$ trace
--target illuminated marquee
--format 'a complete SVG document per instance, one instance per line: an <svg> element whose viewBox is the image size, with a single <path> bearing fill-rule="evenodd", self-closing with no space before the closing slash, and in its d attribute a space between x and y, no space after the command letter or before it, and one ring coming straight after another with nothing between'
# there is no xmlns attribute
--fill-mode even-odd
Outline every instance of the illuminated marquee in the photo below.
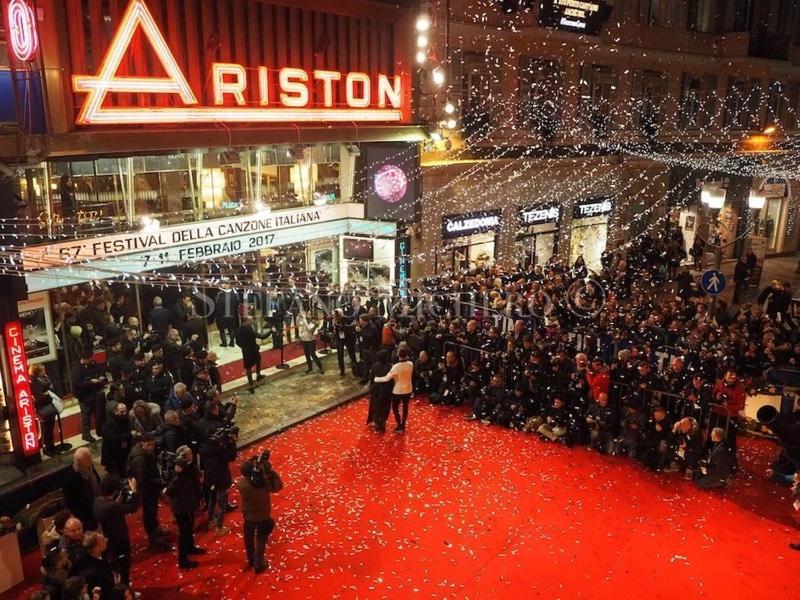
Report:
<svg viewBox="0 0 800 600"><path fill-rule="evenodd" d="M24 62L32 60L36 53L39 43L34 10L25 0L10 0L7 9L8 42L15 57Z"/></svg>
<svg viewBox="0 0 800 600"><path fill-rule="evenodd" d="M232 63L212 63L210 77L214 106L201 106L155 21L144 0L132 0L125 13L96 75L77 75L73 77L73 90L87 94L76 121L79 125L110 124L236 122L397 122L403 119L404 80L400 76L370 75L365 73L324 70L309 71L292 67L277 69L259 65L251 77L243 65ZM168 77L146 77L116 76L119 68L139 27L150 44ZM184 107L102 107L107 95L113 93L178 94ZM334 107L334 86L344 94L347 108ZM247 106L245 92L250 88L257 90L258 106ZM317 102L312 93L318 87L322 88L321 98ZM226 102L231 102L236 106L225 106Z"/></svg>
<svg viewBox="0 0 800 600"><path fill-rule="evenodd" d="M17 417L24 456L30 456L38 454L40 449L38 429L33 396L31 390L22 327L19 321L6 324L5 330L5 340L8 364L13 388Z"/></svg>

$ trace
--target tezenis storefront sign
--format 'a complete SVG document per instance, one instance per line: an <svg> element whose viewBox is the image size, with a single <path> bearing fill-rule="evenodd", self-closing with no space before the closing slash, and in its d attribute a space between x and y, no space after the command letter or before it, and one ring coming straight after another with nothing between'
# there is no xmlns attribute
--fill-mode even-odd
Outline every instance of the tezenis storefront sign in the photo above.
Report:
<svg viewBox="0 0 800 600"><path fill-rule="evenodd" d="M73 90L87 95L76 120L79 125L231 122L236 123L309 122L398 122L404 119L407 77L317 69L310 71L290 66L274 70L265 66L212 62L209 83L213 98L213 106L201 106L144 0L131 0L96 75L73 75ZM143 77L117 76L118 71L140 27L167 77ZM171 94L179 97L184 106L123 107L103 106L109 93ZM258 105L248 105L244 93L250 89L257 89ZM334 89L345 99L344 105L334 105Z"/></svg>

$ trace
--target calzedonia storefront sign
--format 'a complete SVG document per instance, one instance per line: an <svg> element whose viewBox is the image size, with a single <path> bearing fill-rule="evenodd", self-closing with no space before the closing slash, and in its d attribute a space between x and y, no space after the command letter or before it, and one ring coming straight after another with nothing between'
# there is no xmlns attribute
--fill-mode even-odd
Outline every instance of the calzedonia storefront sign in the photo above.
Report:
<svg viewBox="0 0 800 600"><path fill-rule="evenodd" d="M405 119L408 77L322 69L310 71L294 66L271 68L262 65L213 62L207 80L213 96L213 106L202 106L144 0L131 0L95 75L75 75L72 80L73 90L86 96L75 123L81 125L232 122L237 123L351 122L399 122ZM158 71L166 72L166 76L117 76L118 72L130 51L135 35L140 31L154 53ZM103 106L109 93L166 94L180 99L169 106ZM248 105L245 94L249 89L255 89L258 100L255 105ZM344 101L334 106L334 89Z"/></svg>
<svg viewBox="0 0 800 600"><path fill-rule="evenodd" d="M603 24L609 17L612 8L605 2L600 0L545 0L540 3L539 20L541 26L581 33L595 35L599 34Z"/></svg>
<svg viewBox="0 0 800 600"><path fill-rule="evenodd" d="M607 215L613 212L614 206L613 199L609 197L598 197L594 198L576 201L573 210L573 219L577 219Z"/></svg>
<svg viewBox="0 0 800 600"><path fill-rule="evenodd" d="M145 253L151 257L151 269L168 260L166 256L158 256L161 251L171 251L176 248L181 249L175 258L180 262L206 258L210 255L224 255L252 251L273 245L275 232L310 225L316 225L342 219L363 219L364 211L363 204L346 203L264 214L254 214L162 228L154 232L136 231L95 238L78 239L54 244L27 247L22 251L23 267L28 270L70 265L121 256ZM245 245L225 247L227 241L244 237Z"/></svg>
<svg viewBox="0 0 800 600"><path fill-rule="evenodd" d="M442 237L445 239L451 239L481 233L495 231L499 231L501 223L501 211L496 210L492 211L484 211L445 216L442 222Z"/></svg>

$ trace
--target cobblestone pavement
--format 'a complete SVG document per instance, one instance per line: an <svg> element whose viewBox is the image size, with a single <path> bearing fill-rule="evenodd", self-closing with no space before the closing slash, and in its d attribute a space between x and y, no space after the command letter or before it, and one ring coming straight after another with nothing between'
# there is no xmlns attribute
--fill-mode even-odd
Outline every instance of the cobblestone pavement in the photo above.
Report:
<svg viewBox="0 0 800 600"><path fill-rule="evenodd" d="M340 377L335 353L321 358L326 372L321 375L316 368L312 374L305 374L305 364L291 368L284 373L264 380L257 386L254 394L250 394L247 387L238 388L238 405L236 421L240 428L240 446L277 432L339 405L346 401L364 394L367 388L349 373L345 377Z"/></svg>

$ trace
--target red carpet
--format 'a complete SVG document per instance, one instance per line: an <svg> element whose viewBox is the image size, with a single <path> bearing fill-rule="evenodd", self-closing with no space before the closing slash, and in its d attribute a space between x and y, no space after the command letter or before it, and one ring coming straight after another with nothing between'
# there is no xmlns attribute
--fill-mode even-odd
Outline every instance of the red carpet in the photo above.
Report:
<svg viewBox="0 0 800 600"><path fill-rule="evenodd" d="M287 487L273 499L277 527L267 550L273 568L262 576L242 572L241 523L238 511L229 520L234 532L220 540L203 533L198 542L211 550L194 572L178 572L174 555L137 552L132 578L146 598L413 598L625 598L634 590L639 597L797 598L799 554L787 549L787 542L800 540L787 492L761 478L774 448L765 441L742 440L743 471L730 491L703 493L677 475L652 475L630 461L545 443L531 436L463 420L463 411L413 403L408 433L377 435L364 428L366 402L359 401L299 426L268 441L275 463ZM134 547L142 547L140 520L136 517Z"/></svg>

